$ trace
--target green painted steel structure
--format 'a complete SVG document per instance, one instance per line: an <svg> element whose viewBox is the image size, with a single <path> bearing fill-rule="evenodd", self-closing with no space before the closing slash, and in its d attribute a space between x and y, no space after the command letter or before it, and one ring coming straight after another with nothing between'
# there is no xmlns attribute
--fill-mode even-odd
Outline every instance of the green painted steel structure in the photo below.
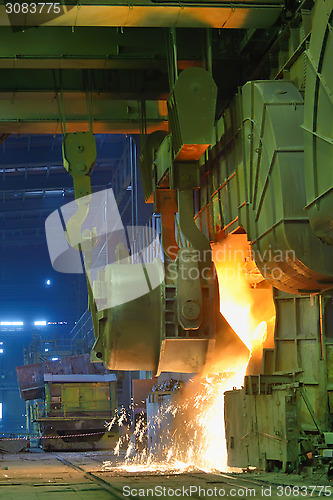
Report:
<svg viewBox="0 0 333 500"><path fill-rule="evenodd" d="M277 318L274 337L275 346L263 352L263 365L245 379L244 389L226 394L226 421L230 464L268 468L279 463L285 470L296 469L310 451L326 450L332 456L332 294L333 273L332 154L332 0L318 0L314 9L307 3L284 5L279 2L207 2L174 4L144 1L129 4L104 2L71 4L63 15L38 20L43 26L30 28L32 16L9 18L0 4L0 34L5 42L0 49L0 132L61 132L114 132L141 132L144 143L147 132L165 131L146 142L141 161L147 198L162 215L166 260L174 260L167 243L177 241L175 226L179 225L177 266L184 263L185 240L201 255L211 242L224 241L236 235L246 234L254 252L256 265L268 283L275 287L274 296ZM217 335L217 281L210 275L203 279L190 278L188 269L184 280L170 278L169 269L160 285L141 298L97 312L91 300L96 335L95 354L112 368L141 369L199 371L212 354ZM111 292L119 295L131 276L125 265L117 273L112 267L96 281L109 283ZM217 86L217 112L211 111L213 85L204 90L205 105L192 99L205 85L195 75L200 66L213 76ZM224 323L221 346L226 352L232 333ZM206 118L212 123L210 139L199 137ZM193 74L178 97L178 92L189 69ZM211 259L207 257L196 269L205 270ZM241 419L245 407L247 419ZM173 215L179 210L178 221Z"/></svg>

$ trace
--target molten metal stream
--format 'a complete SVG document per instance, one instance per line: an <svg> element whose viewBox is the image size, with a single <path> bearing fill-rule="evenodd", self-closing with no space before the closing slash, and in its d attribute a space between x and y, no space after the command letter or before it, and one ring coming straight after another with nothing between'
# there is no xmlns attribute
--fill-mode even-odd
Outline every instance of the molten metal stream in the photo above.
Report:
<svg viewBox="0 0 333 500"><path fill-rule="evenodd" d="M163 443L154 453L148 454L146 449L141 454L135 453L133 441L128 442L124 464L117 468L123 471L166 474L172 472L179 473L193 469L228 471L224 421L224 391L242 387L248 364L246 361L236 372L229 371L222 374L211 374L202 379L198 375L185 385L181 395L175 395L174 402L163 406L151 425L157 429L164 428ZM267 321L272 320L274 309L271 290L257 291L255 286L247 280L246 265L247 240L242 240L243 255L239 252L240 238L234 240L237 245L237 253L228 242L228 258L224 260L217 258L217 253L226 248L226 244L213 246L213 256L219 278L220 298L220 311L251 352L260 353L267 336ZM147 431L143 419L138 422L134 433L136 442L143 442ZM120 441L115 450L115 454L119 454L120 448L124 446L124 442ZM105 462L103 466L107 469L112 467L110 462ZM172 415L173 425L168 424ZM235 366L234 359L230 366Z"/></svg>

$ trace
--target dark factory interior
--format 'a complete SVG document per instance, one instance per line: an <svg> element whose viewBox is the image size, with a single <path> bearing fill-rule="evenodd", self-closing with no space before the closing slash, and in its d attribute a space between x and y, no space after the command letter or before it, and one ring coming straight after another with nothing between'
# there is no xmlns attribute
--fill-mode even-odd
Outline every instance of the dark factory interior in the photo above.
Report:
<svg viewBox="0 0 333 500"><path fill-rule="evenodd" d="M93 499L150 497L185 498L332 496L333 490L333 0L116 0L0 1L0 498L36 500L67 498Z"/></svg>

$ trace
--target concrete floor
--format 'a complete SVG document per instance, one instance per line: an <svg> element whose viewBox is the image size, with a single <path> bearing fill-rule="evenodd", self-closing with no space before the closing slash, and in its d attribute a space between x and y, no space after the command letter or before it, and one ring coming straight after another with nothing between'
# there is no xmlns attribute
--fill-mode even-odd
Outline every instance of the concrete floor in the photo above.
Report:
<svg viewBox="0 0 333 500"><path fill-rule="evenodd" d="M51 500L63 498L70 499L80 499L84 500L93 499L103 500L110 499L110 494L99 486L84 476L82 472L71 468L64 464L55 457L55 454L42 452L35 453L5 454L0 456L0 500L35 500L46 499Z"/></svg>
<svg viewBox="0 0 333 500"><path fill-rule="evenodd" d="M46 453L38 450L16 454L0 454L0 500L100 500L126 498L189 498L234 498L238 499L253 498L269 498L273 499L309 496L333 496L333 485L322 477L317 477L307 481L304 477L282 474L245 474L236 476L219 474L206 474L201 471L186 472L181 474L170 473L162 475L157 472L122 471L115 468L123 463L123 457L114 457L112 452L62 452ZM105 461L112 465L106 470ZM296 489L303 486L303 490ZM320 490L321 486L327 490Z"/></svg>

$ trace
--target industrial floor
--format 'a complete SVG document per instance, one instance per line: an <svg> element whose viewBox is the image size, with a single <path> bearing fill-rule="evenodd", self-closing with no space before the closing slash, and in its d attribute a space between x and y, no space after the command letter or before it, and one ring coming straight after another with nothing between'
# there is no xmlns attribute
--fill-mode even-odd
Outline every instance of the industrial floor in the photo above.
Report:
<svg viewBox="0 0 333 500"><path fill-rule="evenodd" d="M157 472L129 472L115 468L123 462L123 457L114 457L112 452L58 452L46 453L38 450L16 454L0 454L0 500L79 500L94 500L136 498L208 498L217 499L222 497L239 499L252 498L267 498L276 499L280 498L301 497L333 496L333 485L321 476L318 476L306 481L304 477L281 474L215 474L199 471L161 474ZM109 471L104 468L107 462Z"/></svg>

